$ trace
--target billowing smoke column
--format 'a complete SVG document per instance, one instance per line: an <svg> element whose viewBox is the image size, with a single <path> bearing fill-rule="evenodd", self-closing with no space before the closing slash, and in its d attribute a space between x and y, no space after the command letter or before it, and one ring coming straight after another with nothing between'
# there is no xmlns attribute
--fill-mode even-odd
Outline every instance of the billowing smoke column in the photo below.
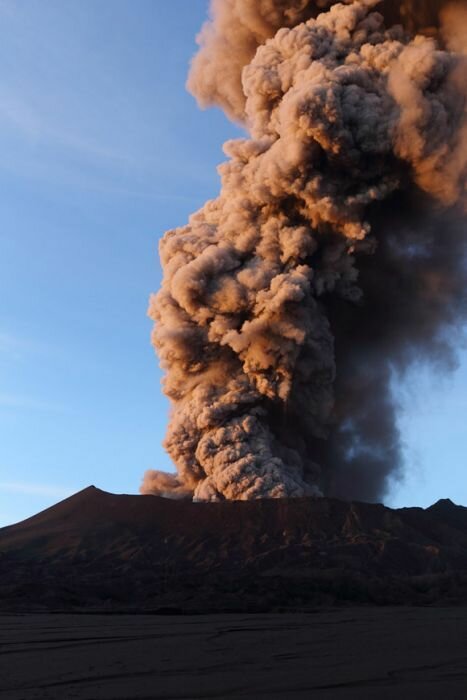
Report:
<svg viewBox="0 0 467 700"><path fill-rule="evenodd" d="M203 29L188 84L202 105L215 103L246 126L250 137L225 143L228 161L221 166L222 194L191 217L187 226L167 232L159 247L165 275L161 291L151 300L150 315L156 321L153 340L166 374L164 389L174 405L165 445L176 466L177 476L151 471L145 474L142 492L206 500L292 497L321 494L370 500L380 498L401 466L401 447L392 384L406 368L423 358L444 368L454 363L454 347L466 310L465 181L467 157L466 11L464 5L424 0L398 3L367 0L336 4L325 0L212 0L212 19Z"/></svg>

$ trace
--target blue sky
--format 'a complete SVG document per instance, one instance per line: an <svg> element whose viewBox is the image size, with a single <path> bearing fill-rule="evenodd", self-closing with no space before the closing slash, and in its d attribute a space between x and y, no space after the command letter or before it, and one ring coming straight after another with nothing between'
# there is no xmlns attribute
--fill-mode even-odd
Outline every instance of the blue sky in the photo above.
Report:
<svg viewBox="0 0 467 700"><path fill-rule="evenodd" d="M151 325L146 313L149 294L159 287L161 277L156 244L163 231L185 222L188 215L219 190L215 167L222 159L221 143L238 132L217 109L201 113L184 88L188 63L195 49L194 39L206 13L207 0L172 0L171 4L151 0L0 0L0 380L0 526L15 522L92 483L108 491L137 493L142 473L149 468L172 468L161 446L168 408L160 390L160 373L149 340ZM425 371L413 373L401 392L401 426L406 447L407 477L387 501L391 505L427 505L442 496L467 504L467 481L464 476L467 361L465 356L456 375L446 379Z"/></svg>

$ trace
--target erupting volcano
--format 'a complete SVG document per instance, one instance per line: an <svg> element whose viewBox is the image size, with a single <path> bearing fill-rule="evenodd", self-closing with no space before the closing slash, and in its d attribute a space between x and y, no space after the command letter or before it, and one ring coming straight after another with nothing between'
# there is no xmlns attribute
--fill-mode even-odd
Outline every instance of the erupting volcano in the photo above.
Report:
<svg viewBox="0 0 467 700"><path fill-rule="evenodd" d="M393 383L419 358L449 369L466 313L466 234L465 230L467 145L467 9L461 3L436 1L381 2L370 0L336 3L326 0L212 0L211 17L199 36L200 51L193 61L188 86L202 106L217 105L246 129L248 136L225 143L226 162L220 166L221 193L192 216L186 226L167 232L159 247L165 277L161 289L151 300L150 313L155 322L153 341L165 373L164 389L173 407L165 445L176 466L177 476L149 470L145 475L142 492L201 500L280 498L320 495L371 501L383 497L391 477L399 475L402 461Z"/></svg>

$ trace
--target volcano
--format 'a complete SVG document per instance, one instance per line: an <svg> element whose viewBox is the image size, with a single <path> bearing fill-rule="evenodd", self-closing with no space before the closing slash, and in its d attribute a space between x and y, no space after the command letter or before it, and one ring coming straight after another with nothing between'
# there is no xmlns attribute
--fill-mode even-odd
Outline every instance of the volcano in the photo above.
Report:
<svg viewBox="0 0 467 700"><path fill-rule="evenodd" d="M467 509L444 499L426 510L419 508L390 509L382 505L315 498L199 503L169 500L153 496L115 495L90 487L31 518L0 530L0 605L3 610L29 611L54 610L189 612L298 610L338 604L458 604L467 602Z"/></svg>

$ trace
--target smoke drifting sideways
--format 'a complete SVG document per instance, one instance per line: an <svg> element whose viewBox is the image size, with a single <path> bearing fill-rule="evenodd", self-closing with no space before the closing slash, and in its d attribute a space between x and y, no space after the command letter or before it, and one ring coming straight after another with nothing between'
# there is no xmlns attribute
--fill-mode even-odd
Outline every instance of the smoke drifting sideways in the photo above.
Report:
<svg viewBox="0 0 467 700"><path fill-rule="evenodd" d="M463 4L432 1L382 2L367 0L340 3L298 0L212 0L211 17L199 36L200 50L193 62L188 85L202 105L216 104L245 126L250 136L225 143L228 161L220 166L221 194L190 217L188 225L166 233L159 248L165 277L159 293L151 298L149 314L156 321L152 339L166 374L163 387L173 406L165 446L177 467L177 475L146 471L141 492L200 500L279 498L326 495L371 501L383 498L392 479L400 476L403 462L393 382L417 361L430 361L441 371L453 367L467 312L466 258L467 84L467 12Z"/></svg>

